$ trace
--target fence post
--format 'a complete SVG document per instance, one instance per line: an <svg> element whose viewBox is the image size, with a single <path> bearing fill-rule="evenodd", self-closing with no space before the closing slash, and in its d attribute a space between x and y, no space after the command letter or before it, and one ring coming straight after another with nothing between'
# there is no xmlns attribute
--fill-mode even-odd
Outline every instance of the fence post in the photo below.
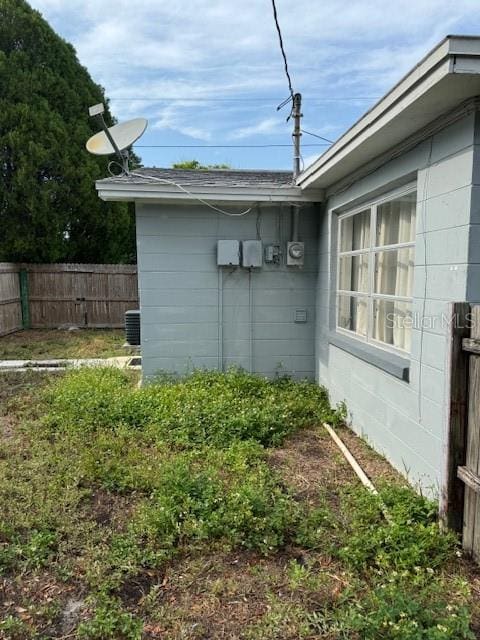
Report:
<svg viewBox="0 0 480 640"><path fill-rule="evenodd" d="M468 356L462 348L462 340L470 336L470 303L451 303L449 317L450 325L447 337L446 378L446 418L445 425L443 473L439 513L441 526L462 533L463 523L464 499L464 484L457 477L457 468L465 464L466 456L467 423L468 409Z"/></svg>
<svg viewBox="0 0 480 640"><path fill-rule="evenodd" d="M21 269L19 272L20 296L21 300L22 324L22 329L30 329L30 315L29 304L28 281L28 273L26 269Z"/></svg>
<svg viewBox="0 0 480 640"><path fill-rule="evenodd" d="M465 467L458 470L459 475L465 484L465 497L463 521L463 548L465 552L472 555L474 560L480 563L480 401L480 305L472 305L472 318L471 339L463 341L464 349L470 354L469 373L469 400L468 425Z"/></svg>

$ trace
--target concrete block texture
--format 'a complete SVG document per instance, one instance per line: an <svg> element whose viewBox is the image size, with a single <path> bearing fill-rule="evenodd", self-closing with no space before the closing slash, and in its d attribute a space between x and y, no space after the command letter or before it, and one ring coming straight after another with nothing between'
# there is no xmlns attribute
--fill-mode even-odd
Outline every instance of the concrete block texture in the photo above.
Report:
<svg viewBox="0 0 480 640"><path fill-rule="evenodd" d="M320 221L319 274L316 306L316 380L328 388L333 402L346 401L352 427L390 460L416 486L433 496L438 494L441 480L443 435L446 412L446 350L449 327L446 318L449 302L480 300L480 188L475 186L480 174L479 132L479 119L470 114L363 178L355 181L338 193L331 192ZM336 246L334 234L338 215L402 184L410 184L413 178L417 184L417 210L415 260L412 309L414 313L411 352L405 355L410 364L410 382L405 382L329 343L328 337L335 331L335 298ZM325 237L329 238L329 251L325 250Z"/></svg>
<svg viewBox="0 0 480 640"><path fill-rule="evenodd" d="M223 369L235 366L270 376L289 374L299 378L314 378L315 304L318 258L318 209L311 207L301 208L299 235L306 248L305 266L301 268L286 267L285 252L291 229L291 214L289 206L267 206L253 209L251 213L238 218L225 216L200 205L183 205L137 204L136 214L137 224L139 280L142 333L143 374L149 379L160 371L182 374L196 367ZM217 265L217 240L260 241L263 246L274 243L280 245L280 262L253 269ZM296 309L306 310L307 322L295 323Z"/></svg>

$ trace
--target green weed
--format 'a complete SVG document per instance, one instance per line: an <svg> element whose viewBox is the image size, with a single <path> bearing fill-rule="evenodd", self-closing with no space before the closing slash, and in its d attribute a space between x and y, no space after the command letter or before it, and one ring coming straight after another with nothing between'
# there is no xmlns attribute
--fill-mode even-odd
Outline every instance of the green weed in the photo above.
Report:
<svg viewBox="0 0 480 640"><path fill-rule="evenodd" d="M290 432L317 423L332 416L326 391L317 385L306 382L297 383L284 378L273 381L240 371L233 370L227 373L209 372L197 372L179 381L167 380L139 389L132 388L125 373L112 368L108 369L84 369L70 374L49 390L48 399L50 407L48 423L55 429L88 432L117 428L121 425L144 432L144 437L155 442L165 442L182 447L211 446L224 447L236 440L254 440L266 446L279 445Z"/></svg>
<svg viewBox="0 0 480 640"><path fill-rule="evenodd" d="M94 614L91 620L80 624L77 631L77 637L84 640L139 640L142 636L143 623L131 614L123 610L119 602L111 598L100 598L96 606Z"/></svg>
<svg viewBox="0 0 480 640"><path fill-rule="evenodd" d="M312 628L321 635L327 632L329 638L343 640L354 638L366 638L388 640L474 640L475 636L470 630L470 613L466 604L468 597L468 588L460 582L454 583L439 577L434 577L428 572L421 570L414 572L394 572L381 580L371 579L370 585L353 580L350 588L343 593L339 603L332 609L314 613L309 616Z"/></svg>
<svg viewBox="0 0 480 640"><path fill-rule="evenodd" d="M391 486L383 489L378 497L364 491L356 491L344 497L344 510L348 524L344 531L344 543L339 554L342 560L352 568L361 569L374 566L378 571L403 570L412 570L417 567L433 569L443 564L452 554L456 547L457 541L455 536L441 532L437 522L435 505L425 498L415 494L412 489L405 487ZM387 522L382 512L382 501L386 508L390 518Z"/></svg>
<svg viewBox="0 0 480 640"><path fill-rule="evenodd" d="M19 618L9 614L0 624L0 637L9 639L10 640L27 640L33 636L33 632L32 628Z"/></svg>
<svg viewBox="0 0 480 640"><path fill-rule="evenodd" d="M330 490L320 495L314 508L293 495L268 463L264 448L277 445L292 431L327 420L334 423L343 420L344 410L331 411L326 392L311 383L296 383L283 378L271 381L236 370L225 373L197 372L183 379L164 378L145 388L135 389L128 373L111 368L74 370L40 390L41 403L34 411L45 416L20 426L12 437L0 444L0 570L7 578L53 572L58 581L75 582L89 593L93 614L75 632L83 640L140 639L143 624L129 612L128 587L146 576L161 580L144 606L154 608L157 600L169 587L167 573L182 557L203 558L205 554L249 550L248 558L263 555L267 567L276 551L299 547L307 566L291 561L283 571L278 564L267 584L272 593L265 614L243 630L246 639L318 637L381 640L426 640L469 639L468 589L459 581L447 577L443 570L456 553L455 537L439 533L434 505L405 488L384 488L378 498L358 489L340 494L340 506L332 509ZM19 618L6 618L0 630L7 637L29 637ZM159 604L155 614L170 606L168 600ZM388 522L381 513L385 503L390 515ZM217 585L211 593L221 599Z"/></svg>
<svg viewBox="0 0 480 640"><path fill-rule="evenodd" d="M470 613L466 605L469 595L467 585L457 580L449 580L440 570L454 556L457 542L453 535L442 533L439 528L434 504L405 487L388 486L375 496L363 490L354 490L344 495L337 533L339 540L338 557L351 572L350 584L335 607L314 613L310 617L314 629L336 639L364 638L394 640L430 640L469 639L474 637L470 631ZM389 520L385 518L382 512L383 505L388 510Z"/></svg>

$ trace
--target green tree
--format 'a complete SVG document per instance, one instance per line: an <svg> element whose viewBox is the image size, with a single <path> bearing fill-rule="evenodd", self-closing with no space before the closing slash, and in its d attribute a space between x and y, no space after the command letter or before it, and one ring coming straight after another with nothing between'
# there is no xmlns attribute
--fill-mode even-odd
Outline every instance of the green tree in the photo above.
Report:
<svg viewBox="0 0 480 640"><path fill-rule="evenodd" d="M135 260L134 215L129 205L99 201L93 182L107 175L108 158L91 156L85 149L85 142L98 128L88 117L88 106L106 101L103 89L93 81L87 71L79 62L73 47L57 35L39 13L31 8L24 0L0 0L0 260L35 262L130 262ZM107 107L105 115L108 125L114 122Z"/></svg>
<svg viewBox="0 0 480 640"><path fill-rule="evenodd" d="M172 168L176 169L199 170L207 170L218 169L227 170L232 168L227 164L202 165L198 160L193 159L191 160L186 160L175 163L172 164Z"/></svg>

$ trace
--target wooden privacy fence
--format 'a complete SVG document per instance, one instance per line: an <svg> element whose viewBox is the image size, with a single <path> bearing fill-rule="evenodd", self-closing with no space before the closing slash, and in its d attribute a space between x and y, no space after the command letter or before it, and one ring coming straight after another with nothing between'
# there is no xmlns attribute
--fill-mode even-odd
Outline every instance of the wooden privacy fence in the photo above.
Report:
<svg viewBox="0 0 480 640"><path fill-rule="evenodd" d="M20 270L17 265L8 263L0 263L0 336L8 334L17 331L22 328L22 313L21 302L20 279Z"/></svg>
<svg viewBox="0 0 480 640"><path fill-rule="evenodd" d="M94 328L119 328L124 326L124 315L126 310L138 308L137 269L135 265L99 265L79 264L13 265L0 264L0 309L7 309L0 312L0 336L22 328L54 328L65 325Z"/></svg>
<svg viewBox="0 0 480 640"><path fill-rule="evenodd" d="M480 563L480 305L470 305L466 303L457 303L453 305L452 314L449 368L449 409L447 419L446 458L447 462L444 488L441 503L441 514L444 524L462 533L462 542L464 550Z"/></svg>

